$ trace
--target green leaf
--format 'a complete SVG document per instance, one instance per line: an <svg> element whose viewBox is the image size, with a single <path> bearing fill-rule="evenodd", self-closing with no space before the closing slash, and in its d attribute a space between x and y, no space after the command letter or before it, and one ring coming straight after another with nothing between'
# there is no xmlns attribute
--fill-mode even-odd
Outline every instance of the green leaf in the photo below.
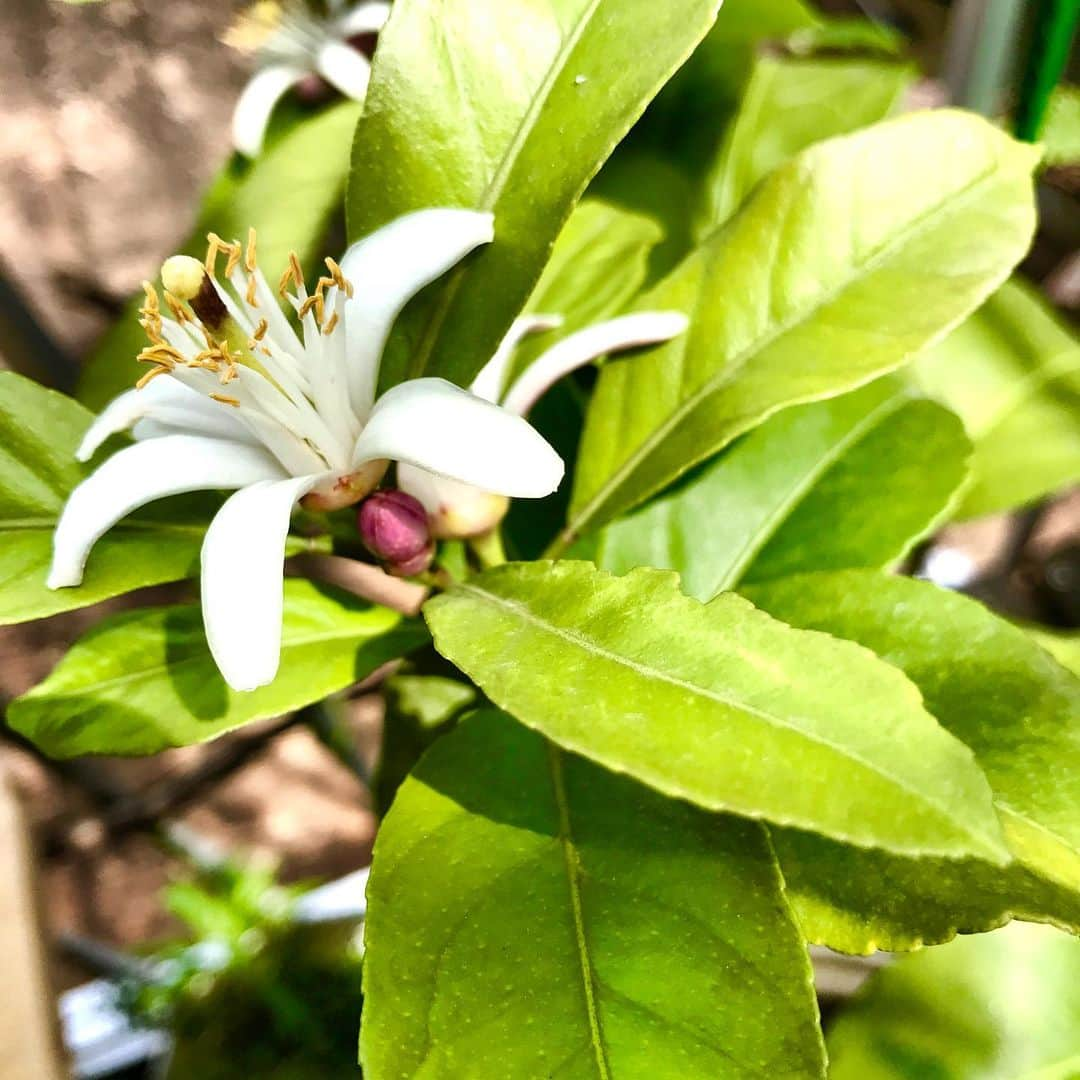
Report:
<svg viewBox="0 0 1080 1080"><path fill-rule="evenodd" d="M1027 867L1080 893L1080 812L1075 795L1080 779L1080 681L1035 644L1024 631L992 614L975 601L924 582L857 571L800 575L746 588L748 597L787 623L857 641L903 671L919 687L928 708L953 735L971 748L989 781L1011 850Z"/></svg>
<svg viewBox="0 0 1080 1080"><path fill-rule="evenodd" d="M1055 315L1034 289L1014 279L1005 285L974 315L935 348L920 356L912 366L912 376L924 391L946 404L961 417L976 448L972 463L974 481L959 509L960 516L970 517L1024 505L1080 479L1080 341Z"/></svg>
<svg viewBox="0 0 1080 1080"><path fill-rule="evenodd" d="M1023 628L1044 650L1048 652L1063 666L1076 675L1080 676L1080 633L1070 632L1052 631L1046 628L1028 625Z"/></svg>
<svg viewBox="0 0 1080 1080"><path fill-rule="evenodd" d="M67 497L90 469L75 462L75 451L92 417L83 407L71 399L12 373L0 374L0 624L16 623L82 607L144 586L181 579L196 571L203 536L214 502L174 498L125 518L94 546L82 587L52 590L45 584L52 553L52 534Z"/></svg>
<svg viewBox="0 0 1080 1080"><path fill-rule="evenodd" d="M249 227L257 229L259 264L270 279L287 266L289 253L294 250L307 268L318 254L332 215L339 205L348 168L349 147L361 106L348 100L291 126L250 165L231 162L220 174L208 192L193 233L181 250L201 258L206 252L206 234L212 230L227 239L246 239ZM146 370L134 361L147 339L137 320L142 296L130 302L123 317L115 324L96 347L85 368L77 396L95 412L132 384Z"/></svg>
<svg viewBox="0 0 1080 1080"><path fill-rule="evenodd" d="M382 364L385 386L412 375L440 375L466 386L490 356L531 293L559 231L588 182L663 83L686 58L714 20L720 0L539 0L524 6L497 0L399 0L381 37L363 117L357 129L347 208L351 236L360 237L404 213L430 206L459 206L495 212L495 242L424 292L398 320Z"/></svg>
<svg viewBox="0 0 1080 1080"><path fill-rule="evenodd" d="M986 783L967 748L940 729L904 676L857 646L788 628L729 592L706 606L679 593L676 574L642 569L617 579L583 562L508 564L428 601L424 610L438 650L470 676L493 702L560 745L676 797L707 807L819 831L854 843L916 854L983 855L997 862L1006 858Z"/></svg>
<svg viewBox="0 0 1080 1080"><path fill-rule="evenodd" d="M281 669L273 684L248 693L231 691L218 673L205 641L200 608L196 605L142 609L107 618L79 641L42 683L8 707L8 723L52 757L71 757L88 753L143 754L204 741L251 721L283 714L333 694L427 641L423 626L389 610L369 605L343 592L299 579L286 579Z"/></svg>
<svg viewBox="0 0 1080 1080"><path fill-rule="evenodd" d="M503 1077L656 1078L763 1076L798 1079L823 1076L824 1066L805 951L793 925L763 830L752 823L707 814L563 753L493 709L475 714L433 747L404 785L378 835L368 890L361 1062L371 1080L424 1076L431 1080Z"/></svg>
<svg viewBox="0 0 1080 1080"><path fill-rule="evenodd" d="M729 219L761 179L815 142L851 132L884 119L893 113L916 75L913 67L874 59L830 58L796 59L764 54L757 58L742 102L719 155L706 174L705 205L698 221L697 236L703 240L715 227Z"/></svg>
<svg viewBox="0 0 1080 1080"><path fill-rule="evenodd" d="M589 199L581 202L570 217L559 236L546 267L526 306L528 312L561 315L565 321L560 327L525 340L517 349L511 378L527 369L538 356L562 338L584 327L620 313L641 289L646 278L650 253L663 237L662 229L651 218L596 199Z"/></svg>
<svg viewBox="0 0 1080 1080"><path fill-rule="evenodd" d="M784 406L838 395L895 368L955 326L998 286L1029 245L1034 219L1030 176L1037 154L970 114L943 110L913 114L816 146L773 173L739 215L640 301L641 307L682 309L693 316L689 332L642 356L605 365L588 413L566 539L613 520Z"/></svg>
<svg viewBox="0 0 1080 1080"><path fill-rule="evenodd" d="M943 407L908 394L896 380L884 379L843 397L788 409L773 417L676 490L601 531L594 558L598 565L617 574L642 565L679 571L684 592L704 601L744 580L762 580L802 570L858 567L885 568L898 560L943 517L964 477L970 446L957 419Z"/></svg>
<svg viewBox="0 0 1080 1080"><path fill-rule="evenodd" d="M876 974L856 1003L839 1017L829 1035L830 1080L1070 1080L1080 1074L1080 942L1048 928L1017 925L995 933L956 941L903 959Z"/></svg>
<svg viewBox="0 0 1080 1080"><path fill-rule="evenodd" d="M770 827L771 840L782 869L787 895L807 940L847 953L868 954L876 950L905 951L951 940L957 933L988 932L1014 919L1048 923L1080 934L1080 894L1014 863L1002 868L978 859L911 858L857 848L807 832Z"/></svg>

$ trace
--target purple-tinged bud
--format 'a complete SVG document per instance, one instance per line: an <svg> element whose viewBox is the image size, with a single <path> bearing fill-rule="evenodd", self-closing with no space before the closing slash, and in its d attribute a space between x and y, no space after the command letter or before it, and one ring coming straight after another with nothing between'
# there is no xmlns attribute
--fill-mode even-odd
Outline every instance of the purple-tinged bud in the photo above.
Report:
<svg viewBox="0 0 1080 1080"><path fill-rule="evenodd" d="M400 490L386 490L373 493L360 506L357 518L359 535L367 550L394 576L406 577L421 573L429 567L435 555L435 544L432 538L425 509L417 499Z"/></svg>
<svg viewBox="0 0 1080 1080"><path fill-rule="evenodd" d="M299 99L306 105L316 105L327 101L333 93L333 88L319 74L309 73L299 79L294 86L294 91Z"/></svg>

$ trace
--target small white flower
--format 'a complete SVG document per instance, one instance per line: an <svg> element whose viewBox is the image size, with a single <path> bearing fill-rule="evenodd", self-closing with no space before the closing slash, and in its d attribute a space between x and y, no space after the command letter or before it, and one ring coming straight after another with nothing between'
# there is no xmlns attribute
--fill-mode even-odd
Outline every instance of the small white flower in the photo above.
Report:
<svg viewBox="0 0 1080 1080"><path fill-rule="evenodd" d="M355 36L379 32L389 17L390 5L380 0L369 0L348 10L345 0L326 0L327 14L319 17L301 0L257 0L224 38L239 49L256 52L258 68L242 92L235 109L232 126L234 146L250 158L259 155L272 112L280 99L292 88L311 76L320 76L348 98L363 102L370 77L370 64L366 56L349 42Z"/></svg>
<svg viewBox="0 0 1080 1080"><path fill-rule="evenodd" d="M560 316L530 315L517 318L495 354L469 387L472 393L524 418L544 393L562 377L602 356L625 349L663 342L685 331L688 319L678 312L639 312L587 327L568 336L546 351L503 391L517 346L526 335L560 326ZM432 535L444 538L480 536L496 526L509 508L504 495L441 476L417 466L401 462L397 469L398 486L421 502L428 512Z"/></svg>
<svg viewBox="0 0 1080 1080"><path fill-rule="evenodd" d="M56 530L49 587L78 586L92 545L123 516L158 497L199 490L238 489L223 505L207 531L202 551L202 599L207 638L218 667L234 689L251 689L273 680L279 662L284 547L292 509L299 499L324 510L350 505L374 489L392 460L510 497L543 497L556 489L565 469L557 453L523 418L438 378L421 378L401 383L375 399L380 359L391 325L409 298L493 235L491 214L435 208L403 216L354 245L308 296L295 256L279 287L297 311L302 333L296 333L256 264L254 235L244 249L212 236L206 265L178 256L163 266L167 315L150 285L142 318L151 343L139 358L154 365L139 387L116 398L91 425L77 453L86 461L109 436L134 425L135 444L117 452L72 493ZM213 275L220 253L228 256L223 281Z"/></svg>

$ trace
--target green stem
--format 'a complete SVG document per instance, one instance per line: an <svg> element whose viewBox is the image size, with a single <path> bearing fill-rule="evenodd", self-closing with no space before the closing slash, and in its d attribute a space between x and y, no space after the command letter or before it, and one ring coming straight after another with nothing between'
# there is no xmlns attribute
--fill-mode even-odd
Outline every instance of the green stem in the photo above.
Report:
<svg viewBox="0 0 1080 1080"><path fill-rule="evenodd" d="M1009 84L1016 43L1026 0L960 0L953 6L947 44L947 79L953 103L988 116L999 114Z"/></svg>
<svg viewBox="0 0 1080 1080"><path fill-rule="evenodd" d="M1075 0L1041 0L1036 13L1031 41L1015 121L1015 131L1018 138L1034 142L1039 136L1052 92L1063 76L1080 15L1080 4Z"/></svg>
<svg viewBox="0 0 1080 1080"><path fill-rule="evenodd" d="M489 569L504 564L507 560L500 529L496 527L487 533L469 540L469 545L483 569Z"/></svg>

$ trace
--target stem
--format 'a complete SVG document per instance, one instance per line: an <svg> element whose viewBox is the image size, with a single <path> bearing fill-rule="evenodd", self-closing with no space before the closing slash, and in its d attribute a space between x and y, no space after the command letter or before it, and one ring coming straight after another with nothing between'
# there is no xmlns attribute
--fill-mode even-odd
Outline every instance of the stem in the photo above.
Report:
<svg viewBox="0 0 1080 1080"><path fill-rule="evenodd" d="M1039 136L1052 92L1064 73L1073 37L1080 19L1080 7L1075 0L1042 0L1037 9L1015 121L1015 131L1018 138L1034 142Z"/></svg>
<svg viewBox="0 0 1080 1080"><path fill-rule="evenodd" d="M576 539L575 533L568 528L561 531L548 546L543 553L543 558L554 560L561 558L566 551Z"/></svg>
<svg viewBox="0 0 1080 1080"><path fill-rule="evenodd" d="M507 560L500 529L496 527L487 533L469 540L469 545L484 570L489 569L505 564Z"/></svg>

